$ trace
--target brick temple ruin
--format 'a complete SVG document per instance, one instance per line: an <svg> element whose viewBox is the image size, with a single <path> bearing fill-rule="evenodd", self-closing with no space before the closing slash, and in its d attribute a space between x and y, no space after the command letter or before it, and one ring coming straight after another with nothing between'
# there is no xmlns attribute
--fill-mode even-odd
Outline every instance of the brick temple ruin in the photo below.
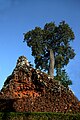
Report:
<svg viewBox="0 0 80 120"><path fill-rule="evenodd" d="M8 77L4 83L4 84L0 92L0 111L21 112L59 112L68 113L68 112L72 113L76 113L80 112L80 103L79 101L70 89L69 87L67 88L60 84L59 81L53 79L45 73L37 69L32 68L31 64L30 64L25 56L20 56L17 61L16 67L15 68L10 76L8 76Z"/></svg>

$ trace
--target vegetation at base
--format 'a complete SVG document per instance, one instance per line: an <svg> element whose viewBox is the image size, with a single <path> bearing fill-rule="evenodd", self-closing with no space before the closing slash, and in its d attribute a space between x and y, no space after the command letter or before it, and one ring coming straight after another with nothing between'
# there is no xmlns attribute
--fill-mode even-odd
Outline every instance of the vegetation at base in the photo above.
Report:
<svg viewBox="0 0 80 120"><path fill-rule="evenodd" d="M65 113L59 113L45 112L0 112L0 120L79 120L80 118L80 113L75 114Z"/></svg>

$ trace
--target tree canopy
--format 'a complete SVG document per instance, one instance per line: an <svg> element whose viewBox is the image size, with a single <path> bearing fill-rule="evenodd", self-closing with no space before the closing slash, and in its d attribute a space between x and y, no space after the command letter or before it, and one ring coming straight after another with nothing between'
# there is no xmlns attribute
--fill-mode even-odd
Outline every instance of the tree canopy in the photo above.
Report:
<svg viewBox="0 0 80 120"><path fill-rule="evenodd" d="M33 57L34 55L35 61L35 67L45 71L49 71L50 63L50 50L54 51L53 52L54 60L54 64L53 69L55 69L58 73L58 68L59 70L63 68L64 68L64 66L68 64L71 58L72 59L73 59L75 55L74 49L71 47L70 42L74 40L75 36L74 37L74 33L68 24L64 21L60 22L58 26L53 22L47 23L45 24L43 29L39 27L34 27L36 28L24 34L24 42L25 40L27 44L30 48L31 47Z"/></svg>

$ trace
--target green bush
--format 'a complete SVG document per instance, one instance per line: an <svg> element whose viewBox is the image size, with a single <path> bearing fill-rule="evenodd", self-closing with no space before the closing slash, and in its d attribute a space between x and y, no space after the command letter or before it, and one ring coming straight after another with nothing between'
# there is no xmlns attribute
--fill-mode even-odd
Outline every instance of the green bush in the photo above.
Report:
<svg viewBox="0 0 80 120"><path fill-rule="evenodd" d="M46 112L29 112L25 113L11 112L1 112L0 115L0 120L80 120L80 114L70 114L64 113L66 114L62 113L58 113Z"/></svg>
<svg viewBox="0 0 80 120"><path fill-rule="evenodd" d="M65 72L65 68L64 70L59 69L58 71L57 69L57 75L53 78L56 78L54 79L60 81L61 84L67 88L69 86L67 85L72 85L72 82L69 77L66 71Z"/></svg>

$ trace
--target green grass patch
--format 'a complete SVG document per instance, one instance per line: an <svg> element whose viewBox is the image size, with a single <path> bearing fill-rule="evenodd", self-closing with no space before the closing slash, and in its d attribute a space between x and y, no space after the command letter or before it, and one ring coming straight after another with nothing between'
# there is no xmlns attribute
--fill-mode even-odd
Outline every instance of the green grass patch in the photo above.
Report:
<svg viewBox="0 0 80 120"><path fill-rule="evenodd" d="M65 113L64 115L64 113L60 113L46 112L0 112L0 120L80 120L80 113L76 114Z"/></svg>

